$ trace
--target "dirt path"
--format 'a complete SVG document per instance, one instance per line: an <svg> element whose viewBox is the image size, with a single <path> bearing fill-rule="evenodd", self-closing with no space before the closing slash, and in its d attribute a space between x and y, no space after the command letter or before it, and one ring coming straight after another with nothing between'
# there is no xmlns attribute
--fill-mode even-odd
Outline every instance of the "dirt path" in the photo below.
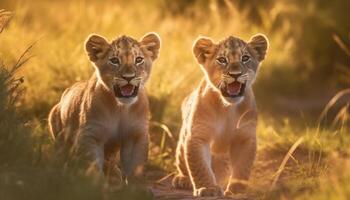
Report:
<svg viewBox="0 0 350 200"><path fill-rule="evenodd" d="M190 190L182 190L174 189L171 185L171 180L173 176L174 175L169 175L171 176L167 176L159 181L155 182L156 183L151 184L150 188L152 191L154 195L155 199L164 199L177 200L181 199L182 200L190 200L194 199L199 200L203 199L208 200L236 200L249 200L249 198L243 196L239 196L230 198L219 198L215 197L197 198L192 196L192 191Z"/></svg>
<svg viewBox="0 0 350 200"><path fill-rule="evenodd" d="M292 185L290 184L296 180L307 179L313 176L312 174L307 175L305 169L309 167L313 162L308 155L308 151L301 149L297 149L293 154L293 158L288 161L277 182L276 187L272 189L272 183L281 164L283 159L287 153L288 149L287 147L284 151L280 149L276 150L265 151L259 154L255 163L250 180L250 185L246 195L236 195L231 198L219 198L215 197L209 198L196 198L192 196L192 190L181 190L175 189L171 186L172 174L168 175L158 173L158 178L153 177L153 181L147 185L148 186L156 199L186 200L195 199L203 199L207 200L218 199L243 200L264 199L276 199L265 196L270 194L270 190L274 189L274 193L288 193L289 190L296 189L305 189L305 186L301 185ZM303 173L302 177L299 176ZM147 173L153 173L152 171ZM151 178L147 180L152 180Z"/></svg>

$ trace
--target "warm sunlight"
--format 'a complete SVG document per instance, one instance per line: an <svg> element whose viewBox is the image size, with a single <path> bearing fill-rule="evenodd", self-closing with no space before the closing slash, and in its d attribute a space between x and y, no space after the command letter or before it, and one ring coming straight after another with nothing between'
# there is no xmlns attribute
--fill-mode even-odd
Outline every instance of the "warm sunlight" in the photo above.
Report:
<svg viewBox="0 0 350 200"><path fill-rule="evenodd" d="M50 199L191 199L195 196L211 196L230 199L350 199L350 147L350 29L349 16L350 0L323 1L253 0L152 0L148 1L98 0L41 0L1 0L0 5L0 200Z"/></svg>

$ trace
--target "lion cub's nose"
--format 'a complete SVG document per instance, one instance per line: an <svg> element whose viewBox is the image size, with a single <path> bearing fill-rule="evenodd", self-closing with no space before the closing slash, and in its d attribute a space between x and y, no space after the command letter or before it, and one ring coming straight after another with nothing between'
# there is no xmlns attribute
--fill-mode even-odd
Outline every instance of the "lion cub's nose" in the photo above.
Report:
<svg viewBox="0 0 350 200"><path fill-rule="evenodd" d="M136 74L135 76L135 73L126 73L128 74L123 74L122 76L125 80L130 81L135 78Z"/></svg>
<svg viewBox="0 0 350 200"><path fill-rule="evenodd" d="M229 74L231 77L236 78L237 78L242 75L242 72L238 71L230 71Z"/></svg>

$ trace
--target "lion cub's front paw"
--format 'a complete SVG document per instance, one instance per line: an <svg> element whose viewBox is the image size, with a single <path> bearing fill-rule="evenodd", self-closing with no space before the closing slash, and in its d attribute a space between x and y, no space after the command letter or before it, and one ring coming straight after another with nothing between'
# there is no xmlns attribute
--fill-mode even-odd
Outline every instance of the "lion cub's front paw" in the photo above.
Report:
<svg viewBox="0 0 350 200"><path fill-rule="evenodd" d="M194 196L203 197L219 197L223 196L223 192L220 186L215 186L211 187L203 187L196 190L194 190Z"/></svg>
<svg viewBox="0 0 350 200"><path fill-rule="evenodd" d="M192 184L189 177L188 176L178 175L174 177L172 181L172 184L174 188L183 189L190 189L192 188Z"/></svg>
<svg viewBox="0 0 350 200"><path fill-rule="evenodd" d="M235 183L231 183L227 188L225 192L225 196L230 196L241 193L245 192L246 186L246 184L241 183L237 182Z"/></svg>

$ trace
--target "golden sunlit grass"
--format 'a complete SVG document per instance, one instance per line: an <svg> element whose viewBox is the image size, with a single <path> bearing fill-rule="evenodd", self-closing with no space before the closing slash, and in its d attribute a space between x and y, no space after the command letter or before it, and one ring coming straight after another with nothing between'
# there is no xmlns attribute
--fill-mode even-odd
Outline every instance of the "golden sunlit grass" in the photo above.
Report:
<svg viewBox="0 0 350 200"><path fill-rule="evenodd" d="M24 47L34 41L40 40L32 52L35 57L30 61L30 65L21 72L26 75L26 86L35 85L35 87L27 87L27 93L32 95L25 96L26 107L37 113L47 112L48 107L55 103L63 89L78 80L86 79L92 74L92 68L83 49L83 42L89 34L95 32L112 39L119 35L124 34L139 38L147 32L152 31L158 32L162 39L162 46L159 58L154 65L151 79L148 85L149 95L167 102L167 106L163 112L158 114L164 116L168 123L173 119L174 115L178 116L177 107L188 92L193 89L202 76L201 72L192 55L192 42L200 35L206 35L218 40L233 34L248 40L254 33L266 31L242 22L244 18L235 11L228 16L217 16L217 7L211 6L207 12L199 13L197 18L189 20L186 16L167 16L166 13L161 13L155 2L148 5L138 6L137 2L126 3L120 2L97 2L91 3L83 1L75 2L58 1L53 3L47 2L17 3L14 8L16 14L13 21L0 39L1 47L13 47L2 51L2 55L8 62L16 58ZM284 47L281 41L270 37L272 46ZM264 67L268 68L271 59L268 58ZM270 52L271 56L276 53L273 48ZM266 73L270 70L262 70L262 73ZM41 98L44 93L45 99Z"/></svg>
<svg viewBox="0 0 350 200"><path fill-rule="evenodd" d="M315 4L307 3L304 10L289 2L278 1L269 9L258 8L258 12L263 18L260 24L249 22L252 13L228 0L220 1L205 1L193 4L179 14L174 14L167 2L154 0L142 2L133 0L125 1L92 1L88 0L70 1L2 1L0 5L14 14L6 13L7 18L12 16L12 20L0 36L0 57L5 66L12 66L29 46L35 42L29 53L33 57L17 72L16 77L24 77L25 93L17 103L19 110L29 121L26 126L35 138L41 138L35 151L43 154L43 157L51 157L52 146L46 126L48 111L58 100L64 89L76 81L88 79L94 70L83 50L83 44L87 36L92 33L97 33L111 39L123 34L138 38L151 31L157 32L162 40L160 55L154 66L147 87L151 102L151 130L150 165L162 171L169 172L173 170L174 153L180 121L180 104L183 99L197 84L203 75L192 54L192 43L200 35L212 37L216 41L231 35L247 40L256 33L261 32L268 36L271 47L259 73L256 88L259 105L263 111L273 111L275 93L287 94L298 91L305 82L313 62L308 48L299 49L298 42L303 35L305 26L294 24L316 13ZM256 198L277 199L323 199L323 194L332 199L344 199L350 191L348 178L350 174L341 172L341 166L333 167L332 162L348 163L348 149L349 139L347 125L348 103L336 118L343 122L340 129L338 125L324 129L321 123L309 123L298 117L289 119L275 118L263 112L258 123L259 153L251 183L251 192ZM60 172L59 179L70 181L75 188L70 190L62 186L64 192L73 192L78 199L89 195L79 195L79 188L91 189L90 200L102 191L100 183L96 183L79 175L74 176L75 171L58 171L61 165L53 161L53 169ZM334 44L339 44L341 49L349 50L338 35L333 37ZM298 73L300 61L306 62L305 73ZM50 168L40 165L47 177L51 178ZM336 103L337 97L327 105L325 112ZM280 21L283 16L294 16L292 20ZM38 179L37 184L45 184L46 178ZM325 23L333 24L329 18ZM32 182L30 176L25 181ZM275 71L284 72L276 75ZM312 20L305 25L313 24Z"/></svg>

